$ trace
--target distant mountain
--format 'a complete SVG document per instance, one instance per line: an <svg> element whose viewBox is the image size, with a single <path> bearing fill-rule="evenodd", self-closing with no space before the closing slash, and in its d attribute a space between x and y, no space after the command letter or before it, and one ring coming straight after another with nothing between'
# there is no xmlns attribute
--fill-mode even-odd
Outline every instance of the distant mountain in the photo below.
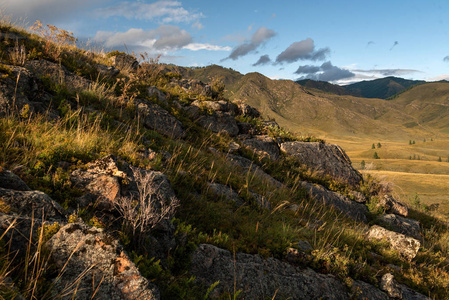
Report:
<svg viewBox="0 0 449 300"><path fill-rule="evenodd" d="M329 83L330 82L322 81L317 81L309 79L305 79L303 80L297 80L296 83L297 83L308 89L313 89L318 90L329 93L339 95L351 95L351 92L349 91L345 88L341 86Z"/></svg>
<svg viewBox="0 0 449 300"><path fill-rule="evenodd" d="M421 84L426 83L425 81L415 80L409 80L401 78L395 77L387 77L383 78L369 81L365 81L354 83L349 85L343 86L350 94L355 96L369 98L375 98L386 99L395 95L403 91L412 86Z"/></svg>

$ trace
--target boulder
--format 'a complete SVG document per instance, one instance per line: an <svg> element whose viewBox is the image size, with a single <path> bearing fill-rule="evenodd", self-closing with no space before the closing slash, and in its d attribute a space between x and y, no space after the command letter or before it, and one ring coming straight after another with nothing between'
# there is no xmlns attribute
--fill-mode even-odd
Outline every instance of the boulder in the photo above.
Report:
<svg viewBox="0 0 449 300"><path fill-rule="evenodd" d="M255 204L260 208L264 209L271 210L271 204L269 200L264 196L250 191L251 195L255 201Z"/></svg>
<svg viewBox="0 0 449 300"><path fill-rule="evenodd" d="M308 268L302 269L274 258L264 259L258 255L253 255L241 253L235 253L235 255L228 251L208 244L201 244L193 254L190 272L200 282L207 286L219 281L219 283L211 294L212 298L227 293L233 295L235 291L241 290L242 299L290 299L349 299L353 293L346 288L335 276L318 273ZM384 295L381 291L364 283L356 282L361 291L367 295ZM380 297L368 299L389 299Z"/></svg>
<svg viewBox="0 0 449 300"><path fill-rule="evenodd" d="M239 134L244 135L251 135L249 136L260 134L260 133L254 125L249 123L243 122L238 122L237 125L239 129Z"/></svg>
<svg viewBox="0 0 449 300"><path fill-rule="evenodd" d="M92 85L91 81L84 78L67 70L64 66L43 59L39 60L28 61L24 66L40 77L45 76L50 77L53 82L58 83L62 83L66 85L68 89L73 91L80 90L88 89Z"/></svg>
<svg viewBox="0 0 449 300"><path fill-rule="evenodd" d="M55 294L66 294L62 299L89 299L93 298L109 300L118 299L160 299L159 292L156 286L143 277L118 241L99 228L91 227L81 223L71 223L61 228L46 244L51 251L51 256L57 267L63 271L62 276L55 281L54 290Z"/></svg>
<svg viewBox="0 0 449 300"><path fill-rule="evenodd" d="M388 294L388 296L394 299L411 300L430 300L430 298L419 293L402 284L399 284L391 273L387 273L382 276L380 284L380 288Z"/></svg>
<svg viewBox="0 0 449 300"><path fill-rule="evenodd" d="M113 66L109 66L101 64L95 64L94 67L100 75L109 78L115 78L120 72L121 71Z"/></svg>
<svg viewBox="0 0 449 300"><path fill-rule="evenodd" d="M22 179L9 170L0 168L0 188L10 189L20 191L31 191L31 190Z"/></svg>
<svg viewBox="0 0 449 300"><path fill-rule="evenodd" d="M339 211L345 215L357 221L367 222L366 214L369 212L365 205L355 202L344 196L338 193L328 190L322 186L306 182L301 182L300 184L308 193L311 197L317 201L319 201L328 206L330 206Z"/></svg>
<svg viewBox="0 0 449 300"><path fill-rule="evenodd" d="M234 115L236 114L238 110L236 105L230 102L228 102L223 100L215 101L199 101L197 100L191 103L192 106L196 106L202 108L206 108L206 109L211 111L226 112L231 113L229 114Z"/></svg>
<svg viewBox="0 0 449 300"><path fill-rule="evenodd" d="M403 234L388 230L382 227L377 225L373 225L369 230L367 234L367 239L372 240L372 239L379 240L386 240L394 250L398 251L400 255L409 260L410 261L416 256L419 250L421 244L418 240L411 237L406 236Z"/></svg>
<svg viewBox="0 0 449 300"><path fill-rule="evenodd" d="M137 99L137 109L143 120L143 124L148 128L156 131L168 137L177 139L186 137L186 133L182 127L182 123L167 111L158 105L146 100Z"/></svg>
<svg viewBox="0 0 449 300"><path fill-rule="evenodd" d="M236 136L239 132L236 120L231 113L227 112L216 111L211 114L205 115L200 115L196 122L206 129L210 130L215 133L225 133L232 137Z"/></svg>
<svg viewBox="0 0 449 300"><path fill-rule="evenodd" d="M420 231L420 225L419 221L412 219L406 218L393 214L387 214L381 216L379 220L383 223L391 227L395 231L414 238L418 239L422 238Z"/></svg>
<svg viewBox="0 0 449 300"><path fill-rule="evenodd" d="M291 142L282 143L280 147L283 152L290 156L296 158L299 162L316 171L329 176L338 181L354 186L358 185L362 179L360 173L352 167L350 159L338 145L315 142L303 142L295 141Z"/></svg>
<svg viewBox="0 0 449 300"><path fill-rule="evenodd" d="M151 86L147 88L148 96L149 97L155 97L155 99L162 103L167 103L167 98L165 94L160 90L156 87L155 86Z"/></svg>
<svg viewBox="0 0 449 300"><path fill-rule="evenodd" d="M46 194L40 191L21 191L2 188L0 186L0 198L4 204L8 206L11 212L24 216L32 217L34 215L35 218L50 220L64 220L67 213L61 206Z"/></svg>
<svg viewBox="0 0 449 300"><path fill-rule="evenodd" d="M387 294L372 285L365 282L359 280L355 280L352 284L352 288L353 294L351 298L349 299L366 300L387 300L391 299L387 296Z"/></svg>
<svg viewBox="0 0 449 300"><path fill-rule="evenodd" d="M222 184L216 183L208 183L208 186L209 190L219 198L227 202L233 203L239 206L243 205L244 203L243 199L240 198L237 192L235 192L232 188Z"/></svg>
<svg viewBox="0 0 449 300"><path fill-rule="evenodd" d="M260 112L255 108L245 103L241 103L239 104L238 105L238 111L239 115L246 116L244 117L258 118L261 116Z"/></svg>
<svg viewBox="0 0 449 300"><path fill-rule="evenodd" d="M123 71L129 71L133 72L137 71L139 64L135 57L134 56L122 53L122 54L115 55L110 58L110 60L113 66Z"/></svg>
<svg viewBox="0 0 449 300"><path fill-rule="evenodd" d="M377 206L379 206L383 207L387 213L401 215L399 216L407 217L408 215L408 207L395 200L391 195L384 195L381 199Z"/></svg>
<svg viewBox="0 0 449 300"><path fill-rule="evenodd" d="M266 157L272 160L278 160L280 156L280 152L279 147L275 140L271 137L266 135L259 135L252 138L243 140L242 143L261 157Z"/></svg>

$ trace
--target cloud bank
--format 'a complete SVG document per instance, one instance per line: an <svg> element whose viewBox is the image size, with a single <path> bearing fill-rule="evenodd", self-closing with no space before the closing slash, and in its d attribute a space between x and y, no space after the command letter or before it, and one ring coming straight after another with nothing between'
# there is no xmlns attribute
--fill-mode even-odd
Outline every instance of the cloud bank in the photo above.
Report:
<svg viewBox="0 0 449 300"><path fill-rule="evenodd" d="M288 48L278 55L276 59L276 63L280 64L287 63L292 63L301 60L321 61L326 59L327 55L331 52L329 48L323 48L316 50L315 49L314 41L310 38L297 42L292 43Z"/></svg>
<svg viewBox="0 0 449 300"><path fill-rule="evenodd" d="M298 79L310 79L320 81L326 81L333 82L354 77L357 75L349 70L343 69L333 65L330 61L324 63L320 66L312 66L310 65L300 66L294 74L305 74Z"/></svg>
<svg viewBox="0 0 449 300"><path fill-rule="evenodd" d="M252 36L250 41L245 42L237 46L231 53L228 57L222 60L223 61L229 59L236 60L240 57L244 56L254 51L263 44L276 35L274 31L265 27L260 27Z"/></svg>
<svg viewBox="0 0 449 300"><path fill-rule="evenodd" d="M271 58L270 60L269 55L262 55L257 62L252 65L253 66L257 66L266 65L271 63Z"/></svg>

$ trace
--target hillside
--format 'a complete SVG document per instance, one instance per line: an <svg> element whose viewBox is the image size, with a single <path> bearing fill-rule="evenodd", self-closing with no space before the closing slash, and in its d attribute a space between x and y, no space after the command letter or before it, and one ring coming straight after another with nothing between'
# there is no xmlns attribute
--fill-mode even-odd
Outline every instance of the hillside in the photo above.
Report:
<svg viewBox="0 0 449 300"><path fill-rule="evenodd" d="M296 134L263 117L269 115L281 124L292 124L305 130L314 126L336 133L407 134L401 126L391 128L376 119L392 111L388 101L313 94L291 81L273 81L257 73L243 75L226 68L223 78L227 88L217 78L224 71L218 67L191 70L175 66L167 66L147 58L139 62L131 55L116 51L105 53L88 51L74 47L71 34L58 28L40 27L36 34L2 21L0 27L0 297L8 299L265 299L367 299L444 299L449 291L449 278L447 237L449 230L445 222L419 209L411 209L396 200L388 185L357 171L342 148L314 137ZM210 84L188 76L210 78Z"/></svg>
<svg viewBox="0 0 449 300"><path fill-rule="evenodd" d="M340 95L351 95L351 94L348 90L341 86L329 83L330 82L321 81L317 81L309 79L303 79L305 80L300 80L294 81L297 83L303 86L308 89L313 89L333 94Z"/></svg>
<svg viewBox="0 0 449 300"><path fill-rule="evenodd" d="M353 95L356 96L368 98L375 98L386 99L395 95L403 91L412 86L422 84L426 81L414 80L409 80L401 78L391 76L387 77L368 81L363 81L344 86L343 87Z"/></svg>

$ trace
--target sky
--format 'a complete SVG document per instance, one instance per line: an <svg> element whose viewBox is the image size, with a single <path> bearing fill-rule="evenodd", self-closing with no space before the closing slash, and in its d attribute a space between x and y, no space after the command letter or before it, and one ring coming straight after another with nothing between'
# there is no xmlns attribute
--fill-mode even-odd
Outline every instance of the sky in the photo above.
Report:
<svg viewBox="0 0 449 300"><path fill-rule="evenodd" d="M343 84L391 76L396 76L408 79L434 81L449 78L449 0L318 0L274 1L234 0L222 1L200 0L170 1L72 0L0 0L0 13L22 24L32 25L36 19L72 32L86 49L110 51L115 49L133 53L146 52L152 57L160 56L160 61L188 67L193 66L200 67L215 64L243 73L258 72L273 79L311 79Z"/></svg>

